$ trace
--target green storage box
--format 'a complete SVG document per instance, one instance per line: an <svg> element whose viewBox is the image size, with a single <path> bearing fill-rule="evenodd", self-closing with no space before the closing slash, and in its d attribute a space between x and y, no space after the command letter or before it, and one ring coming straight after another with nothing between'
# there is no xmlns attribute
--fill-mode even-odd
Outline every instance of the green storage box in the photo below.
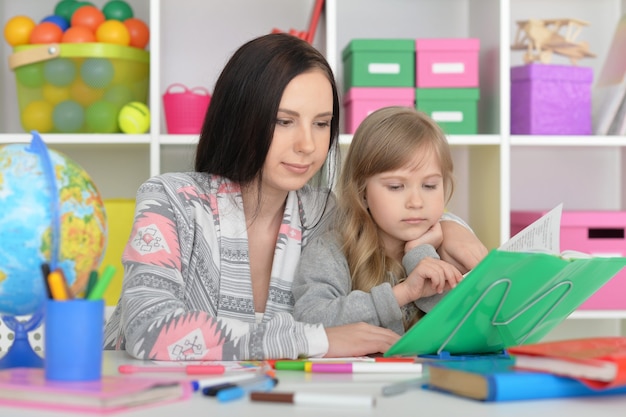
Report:
<svg viewBox="0 0 626 417"><path fill-rule="evenodd" d="M416 108L421 111L427 114L440 125L446 134L477 134L477 104L480 94L478 88L416 88Z"/></svg>
<svg viewBox="0 0 626 417"><path fill-rule="evenodd" d="M343 86L345 91L352 87L415 87L415 41L411 39L353 39L342 52L343 70Z"/></svg>

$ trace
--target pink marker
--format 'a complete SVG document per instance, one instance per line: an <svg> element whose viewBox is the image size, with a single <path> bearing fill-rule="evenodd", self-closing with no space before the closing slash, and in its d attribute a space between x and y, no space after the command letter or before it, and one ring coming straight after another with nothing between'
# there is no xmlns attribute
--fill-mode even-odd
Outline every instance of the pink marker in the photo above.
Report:
<svg viewBox="0 0 626 417"><path fill-rule="evenodd" d="M310 372L319 373L411 373L422 374L422 363L400 363L378 362L353 362L351 363L311 363Z"/></svg>
<svg viewBox="0 0 626 417"><path fill-rule="evenodd" d="M145 372L184 372L189 375L212 375L223 374L226 368L222 365L198 365L176 366L167 367L159 366L146 366L124 365L120 365L117 370L123 374L127 374Z"/></svg>

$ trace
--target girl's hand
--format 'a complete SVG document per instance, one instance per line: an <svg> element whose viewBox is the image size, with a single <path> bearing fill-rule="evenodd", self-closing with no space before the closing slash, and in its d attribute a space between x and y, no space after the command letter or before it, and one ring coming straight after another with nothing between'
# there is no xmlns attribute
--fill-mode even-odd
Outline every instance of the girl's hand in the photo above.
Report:
<svg viewBox="0 0 626 417"><path fill-rule="evenodd" d="M443 233L440 222L436 222L427 232L417 239L410 241L405 242L405 253L409 252L412 249L420 245L427 244L432 245L436 250L442 244L443 240Z"/></svg>
<svg viewBox="0 0 626 417"><path fill-rule="evenodd" d="M363 356L371 354L381 353L385 352L401 337L391 330L366 323L361 322L352 324L325 328L329 344L329 349L325 357L344 357Z"/></svg>
<svg viewBox="0 0 626 417"><path fill-rule="evenodd" d="M460 224L454 221L441 221L440 223L444 237L443 242L437 249L441 259L455 266L463 274L474 268L487 254L488 250L472 231Z"/></svg>
<svg viewBox="0 0 626 417"><path fill-rule="evenodd" d="M409 274L403 282L393 287L394 294L400 306L402 306L418 299L442 293L445 290L454 288L462 279L462 275L458 269L449 263L438 259L430 258L424 258L418 264Z"/></svg>

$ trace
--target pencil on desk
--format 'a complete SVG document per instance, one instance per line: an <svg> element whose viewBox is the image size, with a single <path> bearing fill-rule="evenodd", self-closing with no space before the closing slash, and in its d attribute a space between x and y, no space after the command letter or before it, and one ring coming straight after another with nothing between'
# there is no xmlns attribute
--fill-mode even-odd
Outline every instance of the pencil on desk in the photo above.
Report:
<svg viewBox="0 0 626 417"><path fill-rule="evenodd" d="M250 392L250 401L260 401L269 402L290 403L296 405L327 406L335 407L339 406L354 407L373 407L376 403L375 397L366 395L354 395L332 394L301 392Z"/></svg>

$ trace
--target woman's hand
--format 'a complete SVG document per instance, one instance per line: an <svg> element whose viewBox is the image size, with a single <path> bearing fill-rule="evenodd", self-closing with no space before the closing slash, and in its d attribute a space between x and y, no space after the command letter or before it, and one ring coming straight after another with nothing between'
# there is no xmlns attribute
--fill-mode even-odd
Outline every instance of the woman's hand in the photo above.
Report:
<svg viewBox="0 0 626 417"><path fill-rule="evenodd" d="M441 259L453 265L463 274L474 268L487 254L488 250L472 231L455 221L447 220L440 222L443 234L443 242L437 250Z"/></svg>
<svg viewBox="0 0 626 417"><path fill-rule="evenodd" d="M444 261L437 259L428 257L421 260L404 281L394 286L393 291L400 306L407 304L421 298L443 293L443 291L454 288L462 279L462 275L456 267Z"/></svg>
<svg viewBox="0 0 626 417"><path fill-rule="evenodd" d="M339 357L362 356L385 352L401 337L391 330L362 322L352 324L325 328L329 344L329 349L325 357Z"/></svg>

